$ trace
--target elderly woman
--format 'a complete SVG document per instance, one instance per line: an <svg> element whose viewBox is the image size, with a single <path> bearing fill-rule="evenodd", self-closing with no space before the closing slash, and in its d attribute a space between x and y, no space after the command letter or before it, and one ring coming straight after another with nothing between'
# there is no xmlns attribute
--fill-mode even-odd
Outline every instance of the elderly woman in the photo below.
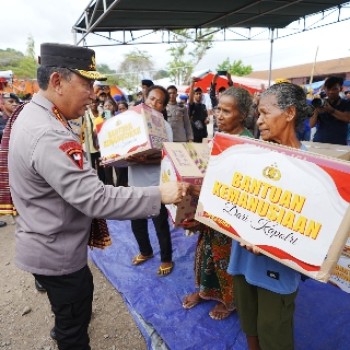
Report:
<svg viewBox="0 0 350 350"><path fill-rule="evenodd" d="M236 240L232 246L232 251L228 271L234 278L235 300L240 319L241 327L246 334L249 350L290 350L294 348L293 329L294 304L300 280L300 274L294 270L264 255L255 254L253 247L241 246ZM304 121L308 114L305 91L297 85L289 83L280 83L270 87L261 95L258 107L259 117L257 122L261 138L266 141L270 141L298 149L305 149L296 136L296 128Z"/></svg>
<svg viewBox="0 0 350 350"><path fill-rule="evenodd" d="M223 234L212 229L204 225L200 224L197 228L200 233L195 256L195 282L199 290L186 296L183 301L183 308L189 309L206 300L215 300L217 303L208 315L213 319L218 320L226 319L236 308L234 302L233 283L233 277L227 273L227 269L231 250L232 239ZM220 95L219 102L216 111L217 124L220 130L225 133L244 136L253 137L251 133L244 127L245 120L248 115L252 103L252 99L250 95L245 89L231 87ZM199 194L199 188L194 188L192 194Z"/></svg>

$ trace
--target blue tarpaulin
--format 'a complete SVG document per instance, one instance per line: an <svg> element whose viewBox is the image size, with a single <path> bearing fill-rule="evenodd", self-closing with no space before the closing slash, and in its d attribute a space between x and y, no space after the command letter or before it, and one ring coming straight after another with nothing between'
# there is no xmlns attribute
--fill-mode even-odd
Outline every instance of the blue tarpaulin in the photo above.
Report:
<svg viewBox="0 0 350 350"><path fill-rule="evenodd" d="M194 350L224 350L228 349L241 350L247 349L245 337L240 328L238 317L236 313L225 320L219 321L213 320L207 315L216 302L207 301L190 310L183 310L182 305L182 300L185 295L194 291L194 251L198 235L185 236L182 229L172 229L174 270L169 276L159 277L156 273L160 263L159 248L152 222L149 221L150 236L154 252L154 258L139 266L135 266L131 264L132 257L138 253L138 247L130 227L130 221L109 221L108 224L111 232L113 245L104 250L95 249L90 252L90 257L107 278L122 295L129 309L146 340L149 349ZM295 350L348 350L350 346L350 295L331 285L309 279L301 283L296 302L295 323Z"/></svg>

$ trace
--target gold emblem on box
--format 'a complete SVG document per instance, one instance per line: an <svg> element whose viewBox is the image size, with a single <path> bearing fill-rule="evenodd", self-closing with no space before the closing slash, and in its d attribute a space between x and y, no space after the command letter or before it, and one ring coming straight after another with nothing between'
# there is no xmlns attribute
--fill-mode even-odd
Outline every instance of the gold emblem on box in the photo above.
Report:
<svg viewBox="0 0 350 350"><path fill-rule="evenodd" d="M262 173L264 177L265 177L271 180L278 181L279 181L281 177L281 173L279 169L278 169L276 164L271 164L273 165L264 168Z"/></svg>

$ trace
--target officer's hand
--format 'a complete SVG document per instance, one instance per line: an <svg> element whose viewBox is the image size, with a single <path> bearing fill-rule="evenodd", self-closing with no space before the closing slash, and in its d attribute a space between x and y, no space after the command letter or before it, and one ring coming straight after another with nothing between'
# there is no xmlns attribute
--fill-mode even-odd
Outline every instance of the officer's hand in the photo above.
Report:
<svg viewBox="0 0 350 350"><path fill-rule="evenodd" d="M127 162L134 163L144 163L144 162L146 158L146 156L144 155L139 155L135 154L137 155L129 155L125 157L125 159Z"/></svg>
<svg viewBox="0 0 350 350"><path fill-rule="evenodd" d="M189 185L188 183L182 183L173 181L171 182L164 183L159 186L161 194L161 202L164 204L169 204L173 203L176 204L180 202L186 194L188 189Z"/></svg>
<svg viewBox="0 0 350 350"><path fill-rule="evenodd" d="M143 164L160 164L161 160L161 151L157 152L155 152L152 154L147 155L143 154L138 154L130 155L125 157L125 160L130 163Z"/></svg>

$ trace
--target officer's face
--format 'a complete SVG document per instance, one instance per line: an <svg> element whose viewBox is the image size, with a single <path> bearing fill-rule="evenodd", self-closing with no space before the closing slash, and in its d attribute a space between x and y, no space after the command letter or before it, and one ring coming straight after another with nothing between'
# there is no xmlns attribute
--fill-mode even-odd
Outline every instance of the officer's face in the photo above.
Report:
<svg viewBox="0 0 350 350"><path fill-rule="evenodd" d="M176 98L178 95L176 89L170 88L172 89L168 89L169 96L170 98L169 97L169 102L174 103L172 104L176 103Z"/></svg>
<svg viewBox="0 0 350 350"><path fill-rule="evenodd" d="M94 80L86 79L77 74L72 73L69 80L64 80L62 77L62 96L64 100L64 106L60 108L67 119L75 119L83 115L93 100L95 100L96 96L94 92L93 87Z"/></svg>

